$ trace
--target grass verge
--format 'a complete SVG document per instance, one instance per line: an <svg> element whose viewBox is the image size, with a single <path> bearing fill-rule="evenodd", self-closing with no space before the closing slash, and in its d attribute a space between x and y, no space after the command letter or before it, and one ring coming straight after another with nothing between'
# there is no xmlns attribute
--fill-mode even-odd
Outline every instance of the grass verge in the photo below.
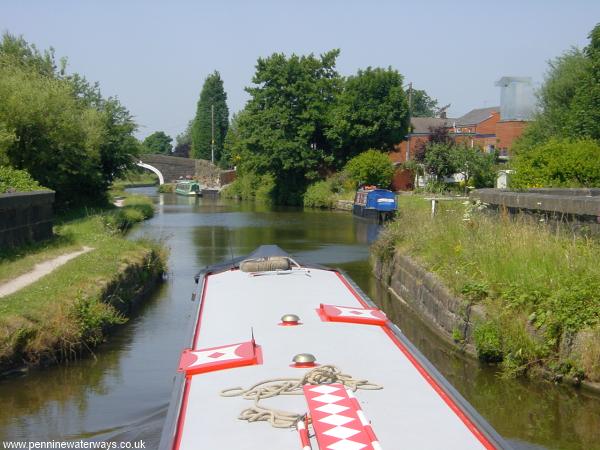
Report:
<svg viewBox="0 0 600 450"><path fill-rule="evenodd" d="M484 214L475 207L467 207L457 202L442 202L434 219L430 217L429 204L418 197L400 197L399 217L386 228L372 249L377 258L389 258L397 251L407 254L438 276L455 294L471 304L478 303L484 307L487 319L475 327L474 342L481 360L500 362L505 375L553 371L557 376L568 375L577 379L587 378L592 381L600 381L600 339L596 339L600 325L600 266L597 262L600 251L600 242L552 231L544 224L522 217L514 218Z"/></svg>
<svg viewBox="0 0 600 450"><path fill-rule="evenodd" d="M304 195L303 203L305 207L321 208L326 209L334 209L338 200L354 200L355 190L351 189L346 189L334 180L330 179L325 180L316 182L310 185Z"/></svg>
<svg viewBox="0 0 600 450"><path fill-rule="evenodd" d="M94 250L70 261L43 278L13 294L0 299L0 371L22 366L35 366L72 359L103 341L108 328L124 322L134 303L165 271L166 251L160 243L147 240L129 241L122 236L134 223L153 215L152 202L144 197L132 196L126 199L124 208L96 211L73 211L62 219L55 228L56 238L38 246L31 246L14 252L11 258L1 258L0 273L14 273L15 269L22 271L40 261L85 245Z"/></svg>

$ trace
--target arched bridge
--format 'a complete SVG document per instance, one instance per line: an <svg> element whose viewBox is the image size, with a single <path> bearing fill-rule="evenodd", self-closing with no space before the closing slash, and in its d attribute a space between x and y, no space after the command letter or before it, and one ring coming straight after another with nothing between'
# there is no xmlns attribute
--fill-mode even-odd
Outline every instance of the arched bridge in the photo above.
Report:
<svg viewBox="0 0 600 450"><path fill-rule="evenodd" d="M160 184L168 183L177 180L192 177L199 179L204 186L217 188L232 181L235 178L234 171L222 171L209 161L205 160L177 157L158 154L143 154L138 158L137 165L153 172L158 176Z"/></svg>

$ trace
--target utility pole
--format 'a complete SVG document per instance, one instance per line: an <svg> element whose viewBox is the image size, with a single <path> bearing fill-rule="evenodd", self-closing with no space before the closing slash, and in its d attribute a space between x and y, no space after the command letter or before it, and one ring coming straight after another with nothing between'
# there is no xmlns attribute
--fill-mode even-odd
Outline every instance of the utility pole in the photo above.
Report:
<svg viewBox="0 0 600 450"><path fill-rule="evenodd" d="M409 129L409 138L407 141L406 151L406 155L405 160L409 162L410 156L410 130L412 114L412 82L410 82L408 86L408 107Z"/></svg>
<svg viewBox="0 0 600 450"><path fill-rule="evenodd" d="M211 161L214 165L214 147L215 143L214 130L214 104L211 104Z"/></svg>

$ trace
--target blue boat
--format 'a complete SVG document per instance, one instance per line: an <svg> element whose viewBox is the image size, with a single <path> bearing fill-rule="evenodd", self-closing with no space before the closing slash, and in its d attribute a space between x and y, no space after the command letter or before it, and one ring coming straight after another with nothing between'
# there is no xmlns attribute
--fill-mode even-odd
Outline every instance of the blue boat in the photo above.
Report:
<svg viewBox="0 0 600 450"><path fill-rule="evenodd" d="M362 217L376 220L381 223L394 217L397 208L396 193L386 189L379 189L373 186L364 186L356 192L353 208L353 214Z"/></svg>

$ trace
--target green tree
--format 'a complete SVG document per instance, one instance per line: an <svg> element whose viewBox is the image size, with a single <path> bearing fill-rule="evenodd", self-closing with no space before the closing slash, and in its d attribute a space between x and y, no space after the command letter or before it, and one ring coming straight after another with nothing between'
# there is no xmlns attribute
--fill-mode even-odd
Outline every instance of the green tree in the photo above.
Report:
<svg viewBox="0 0 600 450"><path fill-rule="evenodd" d="M514 157L512 163L515 173L510 181L512 185L519 188L538 187L600 187L600 143L588 138L575 140L567 139L551 138L550 140L517 152Z"/></svg>
<svg viewBox="0 0 600 450"><path fill-rule="evenodd" d="M332 50L317 58L313 54L305 56L274 54L267 58L259 58L253 80L254 86L246 88L251 97L238 120L239 133L237 137L241 170L264 174L273 174L276 184L273 194L277 203L300 204L307 184L319 178L319 174L330 166L333 161L330 143L326 136L331 106L339 90L341 80L335 68L335 62L340 50Z"/></svg>
<svg viewBox="0 0 600 450"><path fill-rule="evenodd" d="M0 55L2 55L4 64L10 64L35 73L49 77L55 78L64 76L67 62L65 58L61 59L57 64L54 50L51 46L48 50L40 51L34 44L30 44L21 36L16 36L4 31L0 45Z"/></svg>
<svg viewBox="0 0 600 450"><path fill-rule="evenodd" d="M219 163L221 167L234 167L239 164L241 160L241 156L244 151L242 138L239 124L240 120L240 116L243 112L236 113L232 116L224 142L223 151Z"/></svg>
<svg viewBox="0 0 600 450"><path fill-rule="evenodd" d="M223 144L227 132L229 117L229 112L226 101L227 96L223 86L223 82L217 70L205 79L197 106L197 110L191 131L192 145L192 155L194 158L211 160L212 129L213 119L213 108L214 110L214 158L215 162L219 160L223 149Z"/></svg>
<svg viewBox="0 0 600 450"><path fill-rule="evenodd" d="M438 142L434 142L427 145L422 161L424 170L430 175L435 177L439 181L443 181L444 177L449 177L455 173L455 168L453 155L454 143L450 142L446 143Z"/></svg>
<svg viewBox="0 0 600 450"><path fill-rule="evenodd" d="M57 202L62 206L105 199L106 190L114 178L133 165L135 155L138 150L137 142L133 136L136 126L127 110L114 98L105 99L101 96L98 83L91 84L83 77L77 74L66 75L66 58L56 64L53 49L42 52L22 39L5 33L0 44L0 142L0 162L29 172L35 180L57 192Z"/></svg>
<svg viewBox="0 0 600 450"><path fill-rule="evenodd" d="M432 98L427 94L425 90L419 90L413 89L412 93L411 106L411 117L436 117L438 110L438 100Z"/></svg>
<svg viewBox="0 0 600 450"><path fill-rule="evenodd" d="M493 187L496 178L494 167L496 160L496 156L494 153L490 154L484 153L480 147L472 147L464 142L450 147L450 165L452 166L453 172L462 175L465 183L465 187L470 186L479 188L484 187Z"/></svg>
<svg viewBox="0 0 600 450"><path fill-rule="evenodd" d="M600 23L590 33L590 43L586 48L584 53L588 63L586 70L580 82L577 87L573 100L572 105L571 125L575 135L582 138L589 137L593 139L600 140Z"/></svg>
<svg viewBox="0 0 600 450"><path fill-rule="evenodd" d="M390 185L394 172L394 168L387 154L377 150L371 149L360 154L349 160L344 169L357 186L362 184L371 185L375 185L379 187L386 188Z"/></svg>
<svg viewBox="0 0 600 450"><path fill-rule="evenodd" d="M517 142L513 150L517 152L523 152L553 138L563 139L577 137L583 138L590 137L600 141L600 23L590 33L590 44L582 51L576 48L572 48L550 62L544 83L538 94L540 110L535 119L527 128L521 138Z"/></svg>
<svg viewBox="0 0 600 450"><path fill-rule="evenodd" d="M103 99L99 101L98 110L101 115L101 122L103 129L103 138L100 144L100 159L102 178L103 181L102 190L107 190L115 179L133 167L135 159L141 152L141 147L138 140L135 138L134 133L137 129L137 125L134 121L130 112L121 104L117 98L111 97L107 99Z"/></svg>
<svg viewBox="0 0 600 450"><path fill-rule="evenodd" d="M403 76L391 68L368 68L364 70L359 70L355 76L348 77L344 84L344 88L332 112L332 121L328 136L335 141L340 149L336 154L338 163L343 163L350 158L369 148L381 150L389 150L404 138L408 130L409 120L407 98L403 89Z"/></svg>
<svg viewBox="0 0 600 450"><path fill-rule="evenodd" d="M148 153L153 153L164 154L169 155L172 150L172 138L162 131L156 131L144 139L143 143L144 151Z"/></svg>

